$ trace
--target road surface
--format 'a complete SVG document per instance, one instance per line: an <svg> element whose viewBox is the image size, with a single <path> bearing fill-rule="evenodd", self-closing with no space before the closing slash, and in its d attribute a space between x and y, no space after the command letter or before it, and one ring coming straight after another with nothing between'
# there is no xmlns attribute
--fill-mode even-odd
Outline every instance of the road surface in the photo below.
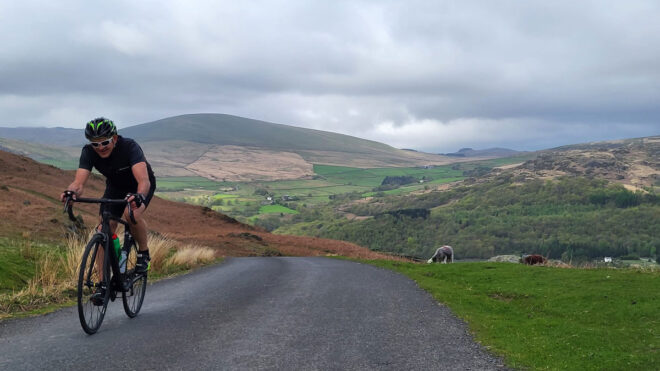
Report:
<svg viewBox="0 0 660 371"><path fill-rule="evenodd" d="M144 306L136 319L130 319L124 314L120 299L110 304L104 321L98 333L89 337L80 328L76 307L67 308L48 315L0 322L0 370L61 369L86 369L187 370L191 369L312 370L499 370L504 368L501 361L488 353L469 336L466 326L409 279L390 271L359 263L326 258L231 258L223 263L148 286Z"/></svg>

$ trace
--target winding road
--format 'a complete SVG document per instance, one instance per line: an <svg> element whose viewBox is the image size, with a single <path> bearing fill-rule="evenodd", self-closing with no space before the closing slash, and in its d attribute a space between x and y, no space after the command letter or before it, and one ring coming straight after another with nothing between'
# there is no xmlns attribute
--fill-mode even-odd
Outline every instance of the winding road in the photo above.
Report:
<svg viewBox="0 0 660 371"><path fill-rule="evenodd" d="M120 299L109 305L105 320L97 334L88 337L80 328L76 307L67 308L48 315L0 322L0 370L65 369L113 369L120 368L147 370L230 369L321 370L504 370L502 362L473 341L465 325L408 278L387 270L363 264L335 259L310 257L306 258L231 258L221 264L204 268L189 274L158 282L148 287L143 309L134 320L124 314Z"/></svg>

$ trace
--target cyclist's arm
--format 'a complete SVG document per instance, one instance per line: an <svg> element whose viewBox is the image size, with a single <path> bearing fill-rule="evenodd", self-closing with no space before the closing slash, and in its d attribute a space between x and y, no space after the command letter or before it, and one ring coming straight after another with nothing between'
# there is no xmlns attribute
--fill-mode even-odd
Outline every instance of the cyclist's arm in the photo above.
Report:
<svg viewBox="0 0 660 371"><path fill-rule="evenodd" d="M138 184L137 188L137 192L145 196L148 194L151 186L148 174L146 162L139 162L132 166L131 170Z"/></svg>
<svg viewBox="0 0 660 371"><path fill-rule="evenodd" d="M83 192L84 185L88 179L91 172L88 169L78 168L76 172L74 180L67 188L67 190L75 192L77 196L81 196ZM61 196L61 201L64 201L64 192Z"/></svg>

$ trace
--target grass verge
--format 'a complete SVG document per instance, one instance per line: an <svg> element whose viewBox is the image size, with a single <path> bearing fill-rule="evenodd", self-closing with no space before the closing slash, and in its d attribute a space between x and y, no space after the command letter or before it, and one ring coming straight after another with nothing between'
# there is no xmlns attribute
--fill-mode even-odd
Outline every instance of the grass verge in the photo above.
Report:
<svg viewBox="0 0 660 371"><path fill-rule="evenodd" d="M509 365L516 368L539 370L654 370L660 365L660 273L656 270L634 269L567 269L504 263L468 263L441 265L403 263L377 260L364 262L396 271L408 276L440 302L445 304L459 317L466 321L477 340L495 353L504 357Z"/></svg>
<svg viewBox="0 0 660 371"><path fill-rule="evenodd" d="M0 260L1 264L0 277L0 303L0 319L46 313L71 304L75 303L79 266L82 254L92 232L86 235L68 238L64 247L52 245L47 248L38 247L26 235L22 241L0 241ZM183 245L165 236L152 235L148 238L151 261L150 281L186 272L200 266L219 261L214 250L208 247L188 244ZM119 231L118 235L123 236L123 232Z"/></svg>

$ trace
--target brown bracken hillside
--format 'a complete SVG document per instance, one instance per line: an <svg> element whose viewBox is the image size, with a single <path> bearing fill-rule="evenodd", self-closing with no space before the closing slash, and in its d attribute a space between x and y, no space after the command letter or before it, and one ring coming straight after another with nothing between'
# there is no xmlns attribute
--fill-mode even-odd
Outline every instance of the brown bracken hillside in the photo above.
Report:
<svg viewBox="0 0 660 371"><path fill-rule="evenodd" d="M193 243L215 248L217 256L257 256L272 255L299 256L338 255L362 258L391 258L351 243L320 238L274 235L257 228L243 224L227 216L202 207L173 202L154 197L146 214L149 231L167 236L183 243ZM0 236L15 238L29 233L31 239L54 241L63 239L70 223L63 211L59 196L73 179L74 171L64 171L49 165L42 164L22 156L0 151ZM92 227L98 222L98 205L76 204L74 209L76 214L81 214L87 226ZM92 175L85 189L83 197L100 197L105 187L105 181L102 176Z"/></svg>

